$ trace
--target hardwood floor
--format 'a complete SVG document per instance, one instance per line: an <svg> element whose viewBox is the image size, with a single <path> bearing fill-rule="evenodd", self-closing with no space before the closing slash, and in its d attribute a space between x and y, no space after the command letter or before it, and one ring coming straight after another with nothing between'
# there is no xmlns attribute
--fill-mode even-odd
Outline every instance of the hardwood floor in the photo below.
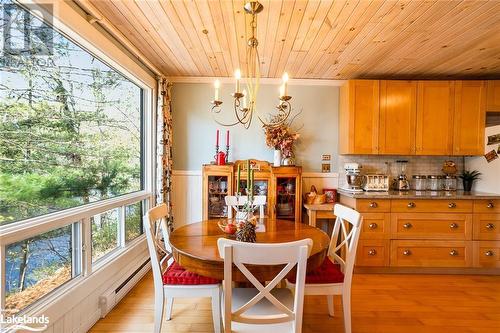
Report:
<svg viewBox="0 0 500 333"><path fill-rule="evenodd" d="M355 274L353 279L352 302L353 333L425 333L500 332L500 276L421 275ZM152 275L148 274L140 282L115 308L107 317L96 323L90 332L95 333L118 333L127 332L142 333L153 332L153 292ZM211 309L209 299L179 299L174 301L172 320L164 322L162 332L212 332ZM303 332L317 333L328 332L343 332L343 323L340 297L335 298L335 318L330 318L327 313L326 297L306 296L305 306Z"/></svg>

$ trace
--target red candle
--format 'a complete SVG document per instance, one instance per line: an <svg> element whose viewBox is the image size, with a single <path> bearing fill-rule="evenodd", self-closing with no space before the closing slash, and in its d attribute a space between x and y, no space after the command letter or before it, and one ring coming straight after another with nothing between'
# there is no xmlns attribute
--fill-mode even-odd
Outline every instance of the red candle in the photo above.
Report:
<svg viewBox="0 0 500 333"><path fill-rule="evenodd" d="M216 137L216 146L219 146L219 131L217 128Z"/></svg>
<svg viewBox="0 0 500 333"><path fill-rule="evenodd" d="M229 130L227 130L226 137L226 146L229 146Z"/></svg>

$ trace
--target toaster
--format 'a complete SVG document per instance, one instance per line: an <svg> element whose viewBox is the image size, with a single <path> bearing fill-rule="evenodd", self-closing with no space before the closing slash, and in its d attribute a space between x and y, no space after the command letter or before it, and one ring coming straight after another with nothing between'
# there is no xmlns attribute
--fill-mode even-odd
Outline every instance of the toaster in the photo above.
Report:
<svg viewBox="0 0 500 333"><path fill-rule="evenodd" d="M364 176L365 180L363 188L364 190L369 192L372 191L389 191L389 177L388 175L378 174L368 174Z"/></svg>

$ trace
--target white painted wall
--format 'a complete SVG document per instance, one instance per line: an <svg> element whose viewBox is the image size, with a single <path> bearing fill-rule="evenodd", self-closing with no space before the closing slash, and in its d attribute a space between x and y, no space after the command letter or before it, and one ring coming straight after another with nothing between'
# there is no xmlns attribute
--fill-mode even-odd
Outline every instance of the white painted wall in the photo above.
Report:
<svg viewBox="0 0 500 333"><path fill-rule="evenodd" d="M488 163L484 157L480 156L481 157L472 157L466 158L466 168L469 170L479 170L482 174L481 179L475 182L473 189L475 191L494 193L500 194L500 158ZM498 144L486 146L488 135L500 134L500 125L497 126L487 127L485 131L485 153L490 151L493 149L498 149Z"/></svg>

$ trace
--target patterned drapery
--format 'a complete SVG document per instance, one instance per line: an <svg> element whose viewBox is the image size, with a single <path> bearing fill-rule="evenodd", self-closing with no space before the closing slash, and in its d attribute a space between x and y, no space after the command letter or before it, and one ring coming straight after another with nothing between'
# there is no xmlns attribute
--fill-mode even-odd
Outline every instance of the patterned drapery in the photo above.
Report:
<svg viewBox="0 0 500 333"><path fill-rule="evenodd" d="M167 204L167 223L170 229L173 230L173 218L171 197L172 183L172 127L171 104L171 89L172 83L167 81L164 77L158 80L158 91L157 116L157 178L157 183L156 204L164 203L163 202Z"/></svg>

